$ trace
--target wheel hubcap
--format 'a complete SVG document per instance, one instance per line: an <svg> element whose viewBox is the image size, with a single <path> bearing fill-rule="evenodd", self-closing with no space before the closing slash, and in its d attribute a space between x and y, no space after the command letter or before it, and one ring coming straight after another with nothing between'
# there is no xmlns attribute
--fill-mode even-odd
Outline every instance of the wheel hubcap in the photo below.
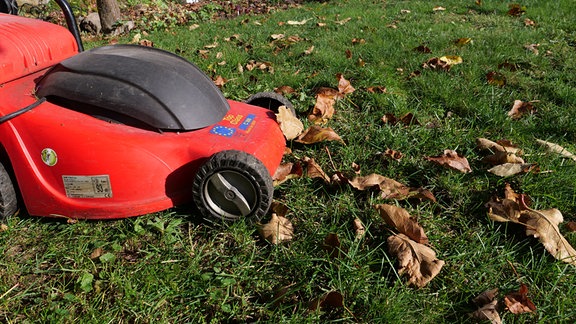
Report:
<svg viewBox="0 0 576 324"><path fill-rule="evenodd" d="M249 215L254 208L257 202L257 191L252 181L240 172L229 170L223 170L215 173L207 179L204 189L204 193L209 207L216 213L225 217L232 218L236 218Z"/></svg>

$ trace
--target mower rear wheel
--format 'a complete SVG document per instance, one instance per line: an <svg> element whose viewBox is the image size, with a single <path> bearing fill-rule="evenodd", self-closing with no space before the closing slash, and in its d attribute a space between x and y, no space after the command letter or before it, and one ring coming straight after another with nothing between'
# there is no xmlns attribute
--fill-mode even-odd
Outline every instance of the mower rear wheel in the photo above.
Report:
<svg viewBox="0 0 576 324"><path fill-rule="evenodd" d="M272 179L266 168L261 161L251 155L241 151L230 150L216 153L198 170L193 183L193 195L196 205L201 213L211 220L226 221L234 221L244 218L251 220L258 220L266 214L270 206L273 195L273 186Z"/></svg>
<svg viewBox="0 0 576 324"><path fill-rule="evenodd" d="M292 111L295 116L295 111L293 106L289 100L283 96L277 93L273 92L260 92L251 96L243 102L252 105L268 109L278 113L278 108L281 106L285 106Z"/></svg>
<svg viewBox="0 0 576 324"><path fill-rule="evenodd" d="M0 13L5 13L15 15L19 14L18 13L18 5L16 0L0 0Z"/></svg>
<svg viewBox="0 0 576 324"><path fill-rule="evenodd" d="M12 182L10 176L2 164L0 162L0 220L1 220L13 215L17 210L17 198L15 190Z"/></svg>

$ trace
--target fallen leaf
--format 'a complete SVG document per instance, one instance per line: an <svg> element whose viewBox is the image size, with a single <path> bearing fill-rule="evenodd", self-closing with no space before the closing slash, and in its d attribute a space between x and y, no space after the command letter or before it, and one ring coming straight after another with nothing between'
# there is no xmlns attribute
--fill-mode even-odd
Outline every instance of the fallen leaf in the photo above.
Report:
<svg viewBox="0 0 576 324"><path fill-rule="evenodd" d="M468 173L472 171L468 162L466 158L460 155L454 150L444 150L444 152L442 155L433 157L425 157L425 159L432 162L464 173Z"/></svg>
<svg viewBox="0 0 576 324"><path fill-rule="evenodd" d="M433 11L444 11L447 9L441 6L435 6L433 9Z"/></svg>
<svg viewBox="0 0 576 324"><path fill-rule="evenodd" d="M539 51L538 49L540 45L541 44L526 44L528 45L524 45L524 48L530 51L535 55L539 55Z"/></svg>
<svg viewBox="0 0 576 324"><path fill-rule="evenodd" d="M342 20L335 21L336 24L343 25L350 21L352 18L350 17Z"/></svg>
<svg viewBox="0 0 576 324"><path fill-rule="evenodd" d="M515 292L511 292L504 297L504 301L509 311L514 314L531 313L536 311L536 307L532 301L527 296L528 292L528 288L525 284L521 284L519 291Z"/></svg>
<svg viewBox="0 0 576 324"><path fill-rule="evenodd" d="M387 158L397 161L400 161L403 157L404 156L401 152L393 150L388 148L382 155Z"/></svg>
<svg viewBox="0 0 576 324"><path fill-rule="evenodd" d="M303 173L302 167L300 163L296 163L288 162L289 163L284 163L279 166L272 177L274 186L278 186L288 180L291 179L302 177Z"/></svg>
<svg viewBox="0 0 576 324"><path fill-rule="evenodd" d="M284 85L286 86L281 86L274 89L274 93L275 92L282 95L293 94L297 92L292 87L288 86Z"/></svg>
<svg viewBox="0 0 576 324"><path fill-rule="evenodd" d="M356 240L360 239L364 236L366 231L364 226L362 222L359 218L355 218L353 222L354 229L355 233L355 238Z"/></svg>
<svg viewBox="0 0 576 324"><path fill-rule="evenodd" d="M273 40L277 40L285 38L285 34L272 34L271 37Z"/></svg>
<svg viewBox="0 0 576 324"><path fill-rule="evenodd" d="M419 121L417 119L412 113L408 113L399 118L392 114L388 113L381 118L381 119L385 124L389 124L394 125L401 123L404 125L408 126L413 125L420 125Z"/></svg>
<svg viewBox="0 0 576 324"><path fill-rule="evenodd" d="M570 221L566 223L565 227L568 231L572 232L576 232L576 222L574 221Z"/></svg>
<svg viewBox="0 0 576 324"><path fill-rule="evenodd" d="M526 7L522 6L519 4L513 3L515 4L509 4L509 9L507 13L508 15L513 16L519 16L525 13L526 11Z"/></svg>
<svg viewBox="0 0 576 324"><path fill-rule="evenodd" d="M534 172L538 172L539 170L536 164L530 163L505 163L503 164L497 165L489 169L488 172L496 175L502 177L507 177L521 173L526 173L534 171Z"/></svg>
<svg viewBox="0 0 576 324"><path fill-rule="evenodd" d="M258 230L262 238L269 242L273 244L278 244L285 241L291 241L293 237L293 232L294 232L292 223L286 218L281 216L276 215L274 212L269 223L258 226Z"/></svg>
<svg viewBox="0 0 576 324"><path fill-rule="evenodd" d="M432 52L431 49L424 45L421 45L419 46L415 48L414 47L414 51L416 51L422 53L430 53Z"/></svg>
<svg viewBox="0 0 576 324"><path fill-rule="evenodd" d="M545 146L547 151L550 152L560 154L562 157L571 159L576 162L576 155L575 155L567 150L563 147L557 144L550 142L538 139L536 139L536 142L541 145Z"/></svg>
<svg viewBox="0 0 576 324"><path fill-rule="evenodd" d="M319 126L314 125L304 131L295 141L300 143L307 144L312 144L324 141L337 141L345 144L338 134L336 134L332 128L328 127L324 128Z"/></svg>
<svg viewBox="0 0 576 324"><path fill-rule="evenodd" d="M328 253L330 258L339 258L341 255L343 251L342 250L341 242L337 234L333 233L329 233L325 239L322 246L324 250Z"/></svg>
<svg viewBox="0 0 576 324"><path fill-rule="evenodd" d="M523 159L512 153L497 151L497 152L491 155L485 156L487 157L482 158L482 161L493 165L498 165L502 164L511 163L521 164L525 163Z"/></svg>
<svg viewBox="0 0 576 324"><path fill-rule="evenodd" d="M474 303L480 308L474 312L469 314L473 318L479 320L489 320L493 324L498 324L502 323L501 319L497 310L498 300L495 299L498 291L498 289L492 289L484 292L480 295L473 299Z"/></svg>
<svg viewBox="0 0 576 324"><path fill-rule="evenodd" d="M465 38L459 38L453 42L455 43L455 44L460 46L465 45L471 43L472 43L472 39L467 37L463 37Z"/></svg>
<svg viewBox="0 0 576 324"><path fill-rule="evenodd" d="M214 84L220 88L226 84L228 80L219 75L214 79Z"/></svg>
<svg viewBox="0 0 576 324"><path fill-rule="evenodd" d="M370 93L387 93L387 88L383 86L373 86L366 88L366 92L367 91Z"/></svg>
<svg viewBox="0 0 576 324"><path fill-rule="evenodd" d="M419 288L423 287L431 281L440 271L444 264L444 261L437 259L436 254L432 249L425 245L413 241L404 234L398 234L389 237L387 240L389 253L395 255L399 261L399 274L406 274L408 277L408 284L413 285Z"/></svg>
<svg viewBox="0 0 576 324"><path fill-rule="evenodd" d="M439 60L450 66L459 64L463 63L463 61L461 57L459 56L443 56L439 58Z"/></svg>
<svg viewBox="0 0 576 324"><path fill-rule="evenodd" d="M375 208L386 223L411 239L418 243L424 244L428 244L429 241L421 225L403 208L387 204L379 204L374 206Z"/></svg>
<svg viewBox="0 0 576 324"><path fill-rule="evenodd" d="M138 42L140 44L138 45L149 47L154 47L154 43L152 41L145 39L143 39Z"/></svg>
<svg viewBox="0 0 576 324"><path fill-rule="evenodd" d="M276 115L276 119L282 132L287 140L292 140L296 138L301 135L304 129L303 123L295 116L294 117L293 111L285 106L280 106Z"/></svg>
<svg viewBox="0 0 576 324"><path fill-rule="evenodd" d="M351 59L353 56L352 51L350 49L346 49L345 52L346 59Z"/></svg>
<svg viewBox="0 0 576 324"><path fill-rule="evenodd" d="M353 187L359 190L372 190L376 189L380 191L383 198L395 198L402 197L404 198L408 196L410 191L410 188L403 184L397 181L383 176L378 174L372 174L365 176L359 176L355 177L351 180L349 180L349 184Z"/></svg>
<svg viewBox="0 0 576 324"><path fill-rule="evenodd" d="M323 124L327 122L333 115L335 111L334 107L335 103L335 97L327 91L316 93L316 102L312 112L308 117L308 119L316 124Z"/></svg>
<svg viewBox="0 0 576 324"><path fill-rule="evenodd" d="M501 73L493 71L486 73L486 77L488 84L497 86L502 87L506 85L506 77Z"/></svg>
<svg viewBox="0 0 576 324"><path fill-rule="evenodd" d="M287 24L290 25L303 25L307 23L307 22L311 20L311 18L308 18L310 19L306 19L301 21L295 21L291 20L287 21Z"/></svg>
<svg viewBox="0 0 576 324"><path fill-rule="evenodd" d="M524 21L524 25L528 27L530 27L535 26L535 22L532 20L528 18L525 18Z"/></svg>
<svg viewBox="0 0 576 324"><path fill-rule="evenodd" d="M535 109L532 103L533 102L526 102L519 100L515 100L513 105L510 111L508 112L508 116L513 119L519 119L525 115L529 114L533 114L535 113Z"/></svg>
<svg viewBox="0 0 576 324"><path fill-rule="evenodd" d="M92 253L90 255L90 259L94 260L99 258L103 253L103 249L100 247L95 249L94 249Z"/></svg>
<svg viewBox="0 0 576 324"><path fill-rule="evenodd" d="M212 49L217 47L218 45L218 44L216 41L215 43L207 45L204 46L205 49Z"/></svg>
<svg viewBox="0 0 576 324"><path fill-rule="evenodd" d="M315 47L312 45L311 47L304 51L304 54L307 55L311 55L313 52Z"/></svg>
<svg viewBox="0 0 576 324"><path fill-rule="evenodd" d="M522 150L515 145L508 141L502 141L504 140L494 142L485 138L477 138L476 140L477 148L481 150L487 150L493 152L500 152L513 154L522 155Z"/></svg>
<svg viewBox="0 0 576 324"><path fill-rule="evenodd" d="M563 221L563 217L560 211L554 208L543 210L535 210L530 208L511 199L501 199L494 197L485 205L489 209L488 214L489 218L495 221L502 222L512 222L526 226L526 235L531 235L538 239L544 245L545 249L557 259L576 266L576 251L562 235L558 226Z"/></svg>
<svg viewBox="0 0 576 324"><path fill-rule="evenodd" d="M460 56L444 56L440 57L434 57L429 59L421 65L424 68L428 68L434 70L440 70L449 71L453 65L461 64L463 61Z"/></svg>
<svg viewBox="0 0 576 324"><path fill-rule="evenodd" d="M331 179L327 175L322 169L315 161L314 158L304 157L302 160L306 163L306 167L307 171L306 173L308 178L319 178L323 180L324 182L329 183Z"/></svg>
<svg viewBox="0 0 576 324"><path fill-rule="evenodd" d="M340 94L344 95L352 93L356 90L355 89L348 80L346 80L342 74L338 73L336 76L338 79L338 87Z"/></svg>
<svg viewBox="0 0 576 324"><path fill-rule="evenodd" d="M289 211L288 206L282 203L277 201L273 201L270 208L273 212L277 214L277 216L285 217L288 213Z"/></svg>

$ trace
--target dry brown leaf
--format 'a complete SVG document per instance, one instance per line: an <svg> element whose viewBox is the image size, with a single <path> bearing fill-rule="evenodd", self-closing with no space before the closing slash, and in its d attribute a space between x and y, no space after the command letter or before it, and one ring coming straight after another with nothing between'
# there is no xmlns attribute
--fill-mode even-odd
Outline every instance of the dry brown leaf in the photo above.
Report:
<svg viewBox="0 0 576 324"><path fill-rule="evenodd" d="M380 215L388 225L396 229L401 233L407 236L418 243L424 244L428 244L429 241L423 229L413 217L403 208L387 204L379 204L374 206Z"/></svg>
<svg viewBox="0 0 576 324"><path fill-rule="evenodd" d="M313 44L312 46L305 50L304 53L306 55L311 55L313 52L315 47Z"/></svg>
<svg viewBox="0 0 576 324"><path fill-rule="evenodd" d="M536 210L527 207L520 198L520 203L511 199L506 198L502 200L493 197L486 205L489 209L488 214L489 218L495 221L502 222L512 222L526 226L526 235L531 235L538 239L544 245L545 249L557 259L570 264L576 265L576 251L569 243L560 232L559 225L563 220L563 217L560 211L556 209ZM508 194L509 198L512 195Z"/></svg>
<svg viewBox="0 0 576 324"><path fill-rule="evenodd" d="M514 154L498 151L497 152L491 155L489 155L483 158L482 161L493 165L498 165L502 164L511 163L521 164L525 163L523 159Z"/></svg>
<svg viewBox="0 0 576 324"><path fill-rule="evenodd" d="M354 229L355 233L355 239L361 239L365 234L366 230L362 222L359 218L355 218L353 222Z"/></svg>
<svg viewBox="0 0 576 324"><path fill-rule="evenodd" d="M332 128L328 127L324 128L319 126L314 125L304 131L295 141L304 144L312 144L324 141L337 141L345 144L338 134L337 135Z"/></svg>
<svg viewBox="0 0 576 324"><path fill-rule="evenodd" d="M422 53L432 53L431 49L425 45L420 45L412 50Z"/></svg>
<svg viewBox="0 0 576 324"><path fill-rule="evenodd" d="M414 125L420 125L419 121L416 118L412 113L408 113L399 118L398 119L395 115L388 113L381 118L384 123L387 124L395 125L399 123L403 123L402 124L407 126Z"/></svg>
<svg viewBox="0 0 576 324"><path fill-rule="evenodd" d="M287 140L292 140L298 137L303 132L304 128L303 124L293 113L293 111L285 106L280 106L276 115L276 119L282 132Z"/></svg>
<svg viewBox="0 0 576 324"><path fill-rule="evenodd" d="M436 254L432 249L425 245L413 241L404 234L398 234L389 237L387 241L389 252L397 257L399 261L399 274L406 274L408 277L408 284L421 288L430 282L440 271L444 264L444 261L437 259Z"/></svg>
<svg viewBox="0 0 576 324"><path fill-rule="evenodd" d="M476 140L477 148L481 150L487 150L493 152L501 152L522 155L522 150L508 141L502 141L502 140L494 142L485 138L477 138Z"/></svg>
<svg viewBox="0 0 576 324"><path fill-rule="evenodd" d="M336 24L343 25L350 21L352 18L350 17L342 20L335 21Z"/></svg>
<svg viewBox="0 0 576 324"><path fill-rule="evenodd" d="M316 94L316 102L312 112L308 117L308 119L316 124L323 124L327 122L333 115L335 111L334 107L335 101L335 96L325 91Z"/></svg>
<svg viewBox="0 0 576 324"><path fill-rule="evenodd" d="M279 166L274 174L272 178L273 180L273 186L277 186L281 184L290 179L298 178L303 175L303 171L302 167L300 163L296 163L288 162L289 163L284 163Z"/></svg>
<svg viewBox="0 0 576 324"><path fill-rule="evenodd" d="M220 88L226 84L228 80L219 75L219 76L216 77L214 81L215 85L219 87Z"/></svg>
<svg viewBox="0 0 576 324"><path fill-rule="evenodd" d="M338 79L338 86L339 92L343 95L349 94L354 92L355 88L351 85L350 81L346 80L342 74L339 72L336 76Z"/></svg>
<svg viewBox="0 0 576 324"><path fill-rule="evenodd" d="M329 233L325 239L322 246L325 251L329 254L330 258L340 258L343 252L341 242L337 234L335 233Z"/></svg>
<svg viewBox="0 0 576 324"><path fill-rule="evenodd" d="M395 180L374 173L367 176L358 176L349 181L350 185L359 190L373 190L375 189L380 190L382 198L393 198L402 199L408 197L410 192L410 188L403 184Z"/></svg>
<svg viewBox="0 0 576 324"><path fill-rule="evenodd" d="M484 292L480 295L473 299L474 303L480 308L474 312L469 314L473 318L479 320L489 320L493 324L498 324L502 323L501 319L497 310L498 302L496 299L498 289L492 289Z"/></svg>
<svg viewBox="0 0 576 324"><path fill-rule="evenodd" d="M258 226L258 230L262 238L269 242L273 244L278 244L282 242L292 240L294 231L292 223L286 218L273 213L270 222L266 224L262 224Z"/></svg>
<svg viewBox="0 0 576 324"><path fill-rule="evenodd" d="M292 87L285 85L274 89L274 93L275 92L282 95L293 94L297 92Z"/></svg>
<svg viewBox="0 0 576 324"><path fill-rule="evenodd" d="M504 301L509 311L514 314L531 313L536 311L536 307L532 301L527 296L528 292L528 288L525 284L521 284L519 291L515 292L511 292L504 297Z"/></svg>
<svg viewBox="0 0 576 324"><path fill-rule="evenodd" d="M536 139L536 142L541 145L545 146L547 151L550 152L556 153L561 155L562 157L571 159L576 162L576 155L575 155L567 150L563 147L557 144L550 142L538 139Z"/></svg>
<svg viewBox="0 0 576 324"><path fill-rule="evenodd" d="M318 178L322 179L325 183L330 183L330 178L315 161L314 158L304 157L302 160L306 165L307 172L306 173L308 178Z"/></svg>
<svg viewBox="0 0 576 324"><path fill-rule="evenodd" d="M100 247L95 249L94 249L90 255L90 259L94 260L99 258L103 253L103 249Z"/></svg>
<svg viewBox="0 0 576 324"><path fill-rule="evenodd" d="M513 3L508 5L509 9L507 13L508 15L513 16L519 16L525 13L526 12L526 8L517 3Z"/></svg>
<svg viewBox="0 0 576 324"><path fill-rule="evenodd" d="M533 114L535 113L535 109L532 103L533 102L524 102L520 100L515 100L513 105L511 109L508 113L508 116L513 119L518 119L528 114Z"/></svg>
<svg viewBox="0 0 576 324"><path fill-rule="evenodd" d="M460 46L465 45L473 42L471 38L463 37L465 38L459 38L453 42L455 43L455 44Z"/></svg>
<svg viewBox="0 0 576 324"><path fill-rule="evenodd" d="M570 232L576 232L576 222L574 221L570 221L565 224L565 228Z"/></svg>
<svg viewBox="0 0 576 324"><path fill-rule="evenodd" d="M400 161L403 157L404 156L401 152L397 151L387 148L385 152L381 154L385 157L396 161Z"/></svg>
<svg viewBox="0 0 576 324"><path fill-rule="evenodd" d="M460 155L454 150L444 150L444 152L442 155L433 157L425 157L425 159L432 162L464 173L468 173L472 171L468 162L466 158Z"/></svg>
<svg viewBox="0 0 576 324"><path fill-rule="evenodd" d="M486 74L486 77L488 84L497 86L502 87L506 85L507 81L506 77L501 73L499 72L491 71Z"/></svg>
<svg viewBox="0 0 576 324"><path fill-rule="evenodd" d="M528 18L525 18L524 21L524 25L527 27L532 27L536 25L536 23L532 20Z"/></svg>
<svg viewBox="0 0 576 324"><path fill-rule="evenodd" d="M540 44L526 44L528 45L524 45L524 48L530 51L535 55L539 55L539 49Z"/></svg>
<svg viewBox="0 0 576 324"><path fill-rule="evenodd" d="M295 21L291 20L287 21L287 24L290 25L303 25L307 23L307 22L311 20L311 18L308 18L310 19L306 19L301 21Z"/></svg>
<svg viewBox="0 0 576 324"><path fill-rule="evenodd" d="M273 201L270 208L273 212L277 214L277 216L285 217L288 213L289 211L288 206L282 203L277 201Z"/></svg>
<svg viewBox="0 0 576 324"><path fill-rule="evenodd" d="M366 88L366 92L367 91L370 93L387 93L387 88L383 86L373 86Z"/></svg>
<svg viewBox="0 0 576 324"><path fill-rule="evenodd" d="M507 177L515 175L521 173L536 172L540 171L536 164L530 163L505 163L503 164L497 165L489 169L488 172L496 175L502 177Z"/></svg>

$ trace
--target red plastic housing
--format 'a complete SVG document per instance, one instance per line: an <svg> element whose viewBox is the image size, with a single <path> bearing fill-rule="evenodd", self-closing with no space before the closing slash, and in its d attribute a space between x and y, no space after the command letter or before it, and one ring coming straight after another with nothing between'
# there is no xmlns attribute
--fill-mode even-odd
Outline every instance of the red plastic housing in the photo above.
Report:
<svg viewBox="0 0 576 324"><path fill-rule="evenodd" d="M271 111L230 100L231 109L223 120L209 127L189 132L157 132L108 122L46 102L19 116L0 124L0 149L4 150L12 168L23 199L29 213L38 216L61 216L86 219L107 219L134 216L160 211L192 200L192 181L197 170L212 154L225 150L240 150L253 155L265 165L271 175L281 162L286 143ZM36 82L45 72L47 68L77 52L75 40L66 29L47 23L20 17L0 15L0 117L32 104L37 100L33 94Z"/></svg>

